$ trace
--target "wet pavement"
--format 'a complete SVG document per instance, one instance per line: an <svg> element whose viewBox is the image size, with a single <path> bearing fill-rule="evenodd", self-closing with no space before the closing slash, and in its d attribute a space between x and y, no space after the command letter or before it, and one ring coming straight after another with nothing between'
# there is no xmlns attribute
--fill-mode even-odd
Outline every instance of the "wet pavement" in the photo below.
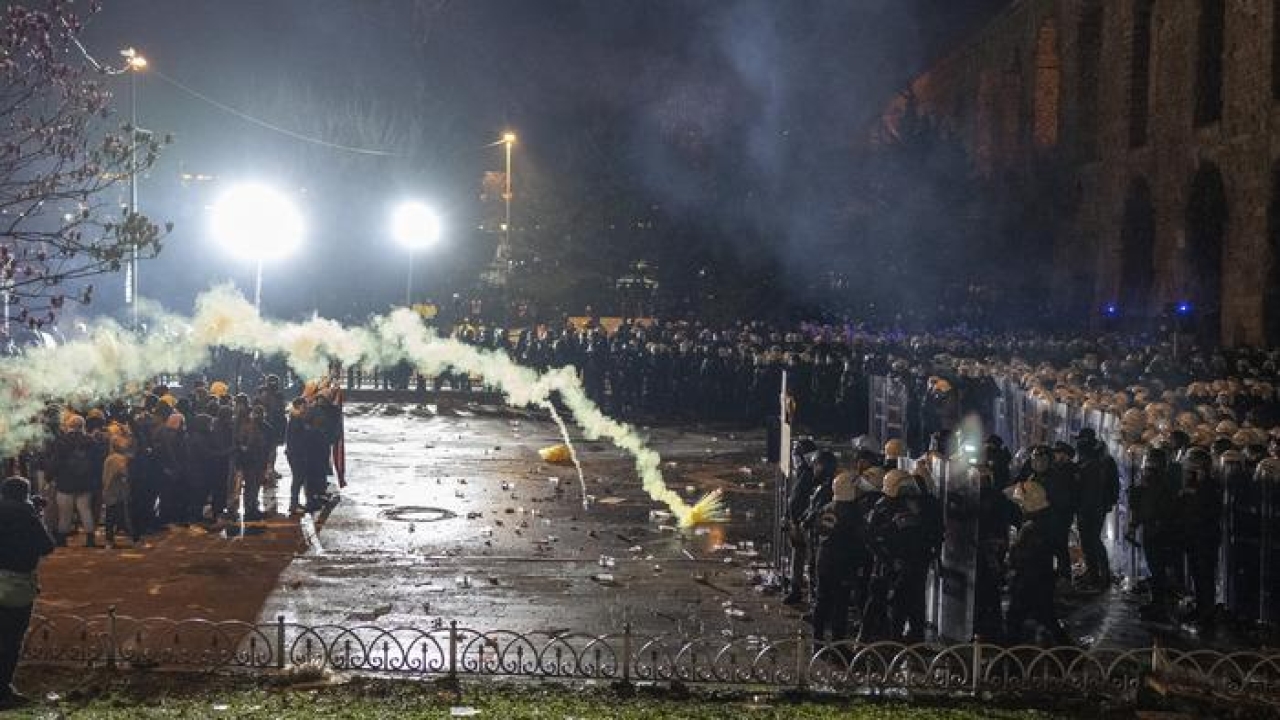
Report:
<svg viewBox="0 0 1280 720"><path fill-rule="evenodd" d="M475 629L608 634L631 622L635 633L780 637L797 632L800 615L763 586L770 567L775 469L763 461L763 433L745 434L725 428L644 428L651 446L662 455L667 484L691 502L717 487L724 490L730 513L726 523L683 533L641 489L630 459L606 441L574 440L586 475L587 509L574 468L541 462L537 450L561 441L550 419L494 406L367 404L347 406L348 486L320 522L310 549L284 568L260 615L269 622L279 614L305 624L344 623L422 626L455 619ZM1197 633L1188 627L1144 622L1138 613L1141 597L1114 588L1103 594L1059 593L1060 612L1069 633L1085 646L1148 647L1157 639L1163 646L1230 649L1276 642L1251 628L1222 623L1210 633ZM287 493L288 477L278 487Z"/></svg>
<svg viewBox="0 0 1280 720"><path fill-rule="evenodd" d="M317 548L295 560L284 572L262 615L271 620L279 613L303 623L352 622L422 626L436 619L455 619L479 630L618 632L628 620L636 632L779 636L794 631L797 615L760 587L770 554L774 469L763 463L763 433L746 436L728 431L661 429L646 430L652 447L662 454L667 482L691 502L716 487L725 490L730 514L727 523L684 533L643 493L630 459L606 441L575 441L585 474L587 507L574 468L541 462L537 450L561 441L551 421L495 408L450 409L374 404L347 407L348 488L321 523Z"/></svg>
<svg viewBox="0 0 1280 720"><path fill-rule="evenodd" d="M800 615L763 586L769 571L775 469L762 461L763 437L725 428L646 428L651 446L662 454L668 484L691 502L713 489L724 489L730 513L726 523L683 533L641 490L631 460L606 441L576 441L586 478L587 510L574 468L542 463L537 450L561 441L551 420L492 406L430 406L362 404L347 406L348 487L326 513L297 519L276 515L266 522L172 529L148 538L146 547L109 550L79 548L79 535L42 564L40 614L95 616L114 606L122 615L274 621L278 614L307 625L332 623L422 627L455 619L477 630L612 633L629 621L638 634L784 637L797 631ZM1139 616L1140 596L1113 589L1104 594L1058 593L1066 629L1085 646L1148 647L1156 640L1168 647L1230 649L1277 645L1276 633L1224 622L1203 635L1183 626L1145 622ZM267 508L288 508L288 473L268 499Z"/></svg>

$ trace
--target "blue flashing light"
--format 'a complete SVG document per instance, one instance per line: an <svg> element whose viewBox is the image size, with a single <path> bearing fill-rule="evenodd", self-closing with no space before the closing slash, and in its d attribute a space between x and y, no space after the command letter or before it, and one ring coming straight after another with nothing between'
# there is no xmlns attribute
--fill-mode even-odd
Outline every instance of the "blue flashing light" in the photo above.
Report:
<svg viewBox="0 0 1280 720"><path fill-rule="evenodd" d="M1186 316L1192 314L1193 307L1191 303L1187 301L1182 301L1177 304L1175 309L1176 313L1182 316Z"/></svg>
<svg viewBox="0 0 1280 720"><path fill-rule="evenodd" d="M1103 314L1108 317L1114 317L1118 316L1118 306L1114 303L1109 303L1104 306L1103 310Z"/></svg>

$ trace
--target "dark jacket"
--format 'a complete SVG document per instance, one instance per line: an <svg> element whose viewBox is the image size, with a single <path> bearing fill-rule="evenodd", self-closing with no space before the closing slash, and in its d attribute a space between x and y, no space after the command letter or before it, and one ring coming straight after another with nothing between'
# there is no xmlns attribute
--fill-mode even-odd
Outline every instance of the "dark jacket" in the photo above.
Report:
<svg viewBox="0 0 1280 720"><path fill-rule="evenodd" d="M1130 488L1130 502L1131 512L1135 523L1144 527L1147 540L1151 540L1153 536L1163 537L1169 535L1176 535L1180 529L1177 516L1179 481L1175 469L1171 467L1159 475L1152 477L1147 475L1145 471L1140 475L1137 483Z"/></svg>
<svg viewBox="0 0 1280 720"><path fill-rule="evenodd" d="M1104 514L1116 505L1119 497L1119 475L1117 465L1111 456L1100 450L1095 450L1082 455L1078 467L1078 483L1077 512L1082 515Z"/></svg>
<svg viewBox="0 0 1280 720"><path fill-rule="evenodd" d="M981 544L989 544L1002 547L1008 545L1010 529L1018 526L1021 520L1021 513L1018 507L999 489L993 484L980 488L979 499L979 540Z"/></svg>
<svg viewBox="0 0 1280 720"><path fill-rule="evenodd" d="M1050 514L1061 521L1073 517L1078 504L1078 484L1076 464L1072 462L1059 463L1055 462L1043 477L1035 477L1043 485L1050 504Z"/></svg>
<svg viewBox="0 0 1280 720"><path fill-rule="evenodd" d="M1221 524L1223 508L1223 498L1222 485L1212 473L1187 483L1179 493L1177 500L1177 512L1181 535L1192 549L1209 549L1214 552L1221 542Z"/></svg>
<svg viewBox="0 0 1280 720"><path fill-rule="evenodd" d="M798 523L809 508L809 503L814 490L815 482L812 468L808 466L801 466L794 469L787 502L787 519L794 523Z"/></svg>
<svg viewBox="0 0 1280 720"><path fill-rule="evenodd" d="M31 504L12 500L0 500L0 570L25 573L33 572L42 557L51 553L55 546L54 541Z"/></svg>
<svg viewBox="0 0 1280 720"><path fill-rule="evenodd" d="M267 423L246 418L236 429L236 451L235 456L237 467L244 469L256 471L265 468L268 456L269 446L269 431Z"/></svg>
<svg viewBox="0 0 1280 720"><path fill-rule="evenodd" d="M909 567L919 571L926 568L934 550L933 532L929 526L931 522L922 506L922 498L917 495L903 495L896 498L882 496L867 517L869 544L882 568L900 570Z"/></svg>
<svg viewBox="0 0 1280 720"><path fill-rule="evenodd" d="M165 426L157 431L154 442L157 457L167 482L184 482L186 478L188 462L187 455L186 436L184 431Z"/></svg>
<svg viewBox="0 0 1280 720"><path fill-rule="evenodd" d="M817 523L819 539L816 557L817 572L820 577L841 580L851 578L869 559L866 534L866 521L857 502L831 502L821 512Z"/></svg>
<svg viewBox="0 0 1280 720"><path fill-rule="evenodd" d="M63 433L53 442L50 452L50 472L57 490L62 493L75 494L92 492L96 485L100 481L102 465L100 452L93 438L82 432Z"/></svg>
<svg viewBox="0 0 1280 720"><path fill-rule="evenodd" d="M1049 528L1051 520L1046 510L1026 517L1009 551L1010 576L1009 580L1010 592L1031 603L1047 601L1052 606L1055 583L1054 557Z"/></svg>
<svg viewBox="0 0 1280 720"><path fill-rule="evenodd" d="M217 473L221 470L225 473L225 464L220 464L213 429L213 419L207 415L197 415L192 420L190 429L186 437L186 449L189 466L188 479L194 483Z"/></svg>
<svg viewBox="0 0 1280 720"><path fill-rule="evenodd" d="M298 471L314 476L327 475L329 446L322 424L318 419L316 409L312 408L296 416L290 415L285 432L285 452L291 467Z"/></svg>

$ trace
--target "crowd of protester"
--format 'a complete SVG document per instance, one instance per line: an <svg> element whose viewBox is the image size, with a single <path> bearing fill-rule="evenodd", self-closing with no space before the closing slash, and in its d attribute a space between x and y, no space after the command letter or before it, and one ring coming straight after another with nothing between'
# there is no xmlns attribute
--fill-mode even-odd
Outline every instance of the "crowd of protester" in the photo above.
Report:
<svg viewBox="0 0 1280 720"><path fill-rule="evenodd" d="M229 520L257 521L273 506L263 492L283 476L276 469L281 447L290 470L290 514L317 509L327 502L328 479L333 473L333 446L341 440L341 408L334 402L338 387L308 383L301 395L287 403L278 375L268 375L252 394L231 392L227 382L192 379L188 388L153 384L134 397L80 408L50 403L45 414L48 441L8 461L7 473L36 479L36 495L48 505L44 518L60 547L78 532L87 548L99 546L99 539L111 549L123 538L138 546L150 535L173 525L214 524Z"/></svg>
<svg viewBox="0 0 1280 720"><path fill-rule="evenodd" d="M831 326L776 327L752 322L718 329L694 323L625 323L610 332L591 322L511 332L464 322L452 332L461 341L506 352L530 368L575 367L589 395L611 415L632 421L725 422L758 427L778 417L784 372L796 432L839 441L826 451L807 438L796 445L781 519L789 542L788 603L807 603L816 637L826 639L857 639L913 641L924 638L927 577L948 532L933 468L948 455L952 433L967 415L994 429L995 399L1015 389L1035 399L1117 418L1101 439L1087 427L1070 443L1010 449L994 434L971 458L980 482L975 590L976 632L992 640L1072 642L1055 611L1061 594L1102 592L1112 581L1102 530L1111 509L1123 502L1150 575L1146 618L1211 625L1223 511L1222 466L1280 477L1280 351L1176 348L1176 344L1114 335L1085 340L955 330L922 336ZM290 402L278 377L269 375L253 393L233 393L226 382L189 379L179 387L156 383L130 397L89 407L48 406L46 443L7 461L6 474L34 479L30 502L17 482L5 485L4 514L38 517L55 544L114 545L123 537L136 547L168 526L258 520L265 513L263 489L274 484L280 447L291 471L290 513L324 506L343 424L338 383L309 384ZM426 379L405 367L345 369L348 387L472 389L484 381L461 371ZM862 442L850 452L847 438L868 435L873 388L886 381L906 390L904 437ZM0 598L34 567L43 545L35 538L24 552L0 553ZM1123 490L1107 443L1143 448L1141 472ZM226 355L207 377L237 377L245 359ZM16 628L26 607L9 618L0 611L0 631ZM1076 536L1081 563L1068 545Z"/></svg>

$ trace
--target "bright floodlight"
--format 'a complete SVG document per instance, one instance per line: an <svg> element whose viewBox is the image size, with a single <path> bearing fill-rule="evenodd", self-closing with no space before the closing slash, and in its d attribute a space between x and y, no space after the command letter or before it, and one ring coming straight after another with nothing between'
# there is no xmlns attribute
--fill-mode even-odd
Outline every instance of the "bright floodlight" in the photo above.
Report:
<svg viewBox="0 0 1280 720"><path fill-rule="evenodd" d="M400 206L395 210L392 220L392 233L397 241L411 250L424 248L434 243L440 234L440 224L438 218L431 209L419 202L409 202Z"/></svg>
<svg viewBox="0 0 1280 720"><path fill-rule="evenodd" d="M255 184L234 187L220 197L213 208L213 230L215 238L233 254L243 259L259 261L281 259L293 253L301 243L303 228L302 218L294 204L285 196L272 188Z"/></svg>

